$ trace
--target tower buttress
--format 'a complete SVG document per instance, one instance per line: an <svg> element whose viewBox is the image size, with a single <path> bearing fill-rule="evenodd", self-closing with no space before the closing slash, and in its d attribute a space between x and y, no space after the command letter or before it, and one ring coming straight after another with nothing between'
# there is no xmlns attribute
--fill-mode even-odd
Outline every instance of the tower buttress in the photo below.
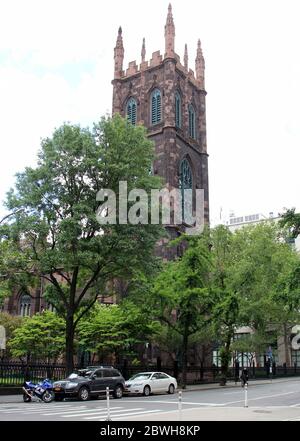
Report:
<svg viewBox="0 0 300 441"><path fill-rule="evenodd" d="M122 77L123 69L124 51L122 33L122 29L120 25L118 32L118 35L115 48L114 49L114 78L120 78Z"/></svg>
<svg viewBox="0 0 300 441"><path fill-rule="evenodd" d="M205 73L204 75L205 67L205 63L201 46L201 42L199 38L197 48L197 54L195 62L196 79L199 81L201 89L205 89Z"/></svg>
<svg viewBox="0 0 300 441"><path fill-rule="evenodd" d="M185 44L184 59L184 67L187 71L188 69L188 53L187 44Z"/></svg>
<svg viewBox="0 0 300 441"><path fill-rule="evenodd" d="M173 19L172 11L172 7L169 3L168 9L168 13L165 28L165 57L174 57L175 41L175 27Z"/></svg>
<svg viewBox="0 0 300 441"><path fill-rule="evenodd" d="M141 53L141 62L144 63L145 61L146 50L145 45L145 38L143 38L143 41Z"/></svg>

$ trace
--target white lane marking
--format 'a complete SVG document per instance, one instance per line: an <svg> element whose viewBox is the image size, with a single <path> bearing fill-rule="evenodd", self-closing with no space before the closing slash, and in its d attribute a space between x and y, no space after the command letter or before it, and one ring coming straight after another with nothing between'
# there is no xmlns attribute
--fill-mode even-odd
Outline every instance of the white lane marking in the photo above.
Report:
<svg viewBox="0 0 300 441"><path fill-rule="evenodd" d="M217 406L223 406L223 404L215 403L209 403L197 402L193 402L185 401L183 398L182 400L182 405L198 405ZM150 400L152 401L148 401L148 403L170 404L172 404L178 406L178 400L170 401L154 400ZM140 403L144 403L145 405L146 401L144 400L130 400L130 402Z"/></svg>
<svg viewBox="0 0 300 441"><path fill-rule="evenodd" d="M199 406L223 406L223 404L213 403L203 403L198 401L194 403L193 401L186 401L182 400L182 405L197 404L199 404ZM174 401L153 400L152 400L148 402L150 403L169 404L173 404L176 406L178 406L178 400ZM145 404L145 400L130 400L130 403L141 403Z"/></svg>
<svg viewBox="0 0 300 441"><path fill-rule="evenodd" d="M65 414L72 413L79 413L77 414L85 413L106 412L106 410L104 407L103 409L91 408L90 409L86 408L81 410L80 408L73 408L64 412L60 412L54 413L53 412L49 413L44 413L42 414L46 416L51 415L60 415L64 416ZM113 407L115 408L110 408L113 409L122 409L122 407Z"/></svg>
<svg viewBox="0 0 300 441"><path fill-rule="evenodd" d="M300 416L296 416L298 417L291 417L287 419L281 420L284 421L300 421Z"/></svg>
<svg viewBox="0 0 300 441"><path fill-rule="evenodd" d="M289 392L277 394L272 395L264 396L253 398L249 398L249 394L248 397L248 401L260 400L261 399L270 398L287 395L298 393L300 391L292 391L294 392ZM239 401L234 401L223 403L221 404L224 406L229 405L227 404L232 404L237 403L244 402L244 400L237 400Z"/></svg>
<svg viewBox="0 0 300 441"><path fill-rule="evenodd" d="M100 411L94 411L90 412L84 411L84 413L74 412L73 411L71 415L64 415L66 414L60 415L64 418L81 417L85 416L85 414L88 415L92 415L96 414L100 416L104 416L107 414L107 410L101 410L103 411L98 410ZM126 412L140 410L144 409L142 408L138 408L128 409L128 410L121 407L119 408L113 408L116 409L123 409L121 410L112 410L111 408L110 412L111 414L117 412L115 413Z"/></svg>
<svg viewBox="0 0 300 441"><path fill-rule="evenodd" d="M48 412L53 412L62 413L63 410L69 411L79 409L83 409L86 407L84 406L79 406L81 407L75 406L74 407L70 407L63 409L57 410L59 409L48 409L46 410L45 408L33 409L28 409L26 410L22 409L18 409L13 411L7 411L9 410L3 411L1 412L6 414L11 413L39 413L47 411Z"/></svg>
<svg viewBox="0 0 300 441"><path fill-rule="evenodd" d="M224 392L224 395L227 395L240 394L244 391L240 390L239 391L233 392Z"/></svg>
<svg viewBox="0 0 300 441"><path fill-rule="evenodd" d="M114 420L122 420L126 419L128 418L126 417L139 415L153 413L158 413L162 411L160 409L156 409L156 410L145 411L130 413L125 414L127 415L114 415L113 421ZM91 418L84 418L87 419L93 419Z"/></svg>

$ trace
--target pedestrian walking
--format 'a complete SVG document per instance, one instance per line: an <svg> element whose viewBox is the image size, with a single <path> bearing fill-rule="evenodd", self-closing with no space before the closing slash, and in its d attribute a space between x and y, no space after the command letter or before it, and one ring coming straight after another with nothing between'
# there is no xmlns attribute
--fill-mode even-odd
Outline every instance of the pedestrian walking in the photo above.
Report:
<svg viewBox="0 0 300 441"><path fill-rule="evenodd" d="M247 369L243 369L240 377L241 382L241 386L244 387L246 383L247 384L248 384L249 374L248 376L248 371Z"/></svg>

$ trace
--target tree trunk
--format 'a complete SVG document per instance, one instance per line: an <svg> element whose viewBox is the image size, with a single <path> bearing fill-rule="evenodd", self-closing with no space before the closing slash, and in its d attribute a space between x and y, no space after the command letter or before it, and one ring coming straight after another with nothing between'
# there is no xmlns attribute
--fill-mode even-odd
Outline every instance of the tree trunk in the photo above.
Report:
<svg viewBox="0 0 300 441"><path fill-rule="evenodd" d="M183 337L182 356L182 388L184 389L186 388L187 372L187 360L188 340L188 329L187 329L189 325L187 324L185 327L185 329Z"/></svg>
<svg viewBox="0 0 300 441"><path fill-rule="evenodd" d="M224 353L221 362L221 371L223 379L224 385L225 385L227 380L226 379L229 365L230 359L230 348L232 336L230 332L227 336L227 338L224 347Z"/></svg>
<svg viewBox="0 0 300 441"><path fill-rule="evenodd" d="M74 315L72 314L68 314L66 320L66 374L68 375L73 372L74 366L73 356L74 350L74 331L75 333L74 324Z"/></svg>

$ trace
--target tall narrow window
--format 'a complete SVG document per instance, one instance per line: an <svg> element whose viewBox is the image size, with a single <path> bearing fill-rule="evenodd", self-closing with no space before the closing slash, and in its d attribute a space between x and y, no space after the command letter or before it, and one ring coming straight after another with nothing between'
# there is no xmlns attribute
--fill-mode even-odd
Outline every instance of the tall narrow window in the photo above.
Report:
<svg viewBox="0 0 300 441"><path fill-rule="evenodd" d="M194 109L192 105L189 105L189 136L194 139L196 138L195 133L195 113Z"/></svg>
<svg viewBox="0 0 300 441"><path fill-rule="evenodd" d="M180 165L179 176L179 187L181 191L182 213L183 219L185 219L186 212L187 213L192 214L192 201L191 192L188 198L186 197L188 192L185 193L185 190L192 190L193 183L192 172L190 165L187 159L183 159Z"/></svg>
<svg viewBox="0 0 300 441"><path fill-rule="evenodd" d="M151 95L151 124L153 125L158 123L161 122L161 92L158 90L160 89L154 89Z"/></svg>
<svg viewBox="0 0 300 441"><path fill-rule="evenodd" d="M23 316L30 316L31 310L31 296L28 294L24 293L20 296L19 303L19 307L20 315Z"/></svg>
<svg viewBox="0 0 300 441"><path fill-rule="evenodd" d="M181 97L178 91L176 91L175 94L175 124L177 128L181 128Z"/></svg>
<svg viewBox="0 0 300 441"><path fill-rule="evenodd" d="M127 106L127 117L131 124L136 125L137 117L137 106L136 101L134 98L130 98L128 101Z"/></svg>

